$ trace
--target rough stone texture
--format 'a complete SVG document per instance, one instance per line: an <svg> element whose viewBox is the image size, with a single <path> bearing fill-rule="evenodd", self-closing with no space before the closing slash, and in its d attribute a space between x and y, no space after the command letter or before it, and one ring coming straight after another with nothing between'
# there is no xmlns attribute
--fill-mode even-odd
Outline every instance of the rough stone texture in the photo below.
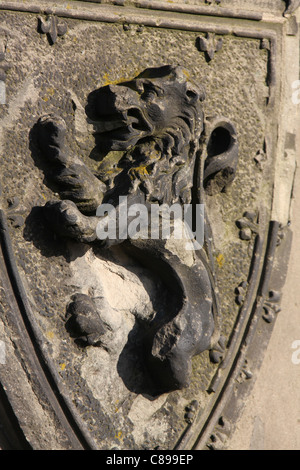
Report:
<svg viewBox="0 0 300 470"><path fill-rule="evenodd" d="M299 117L299 106L291 101L289 92L282 112L285 118L290 136L294 132L293 144L284 142L287 148L285 155L285 166L287 171L294 171L295 159L297 167L294 180L291 205L289 216L293 238L286 282L282 292L282 301L281 308L262 366L257 376L257 380L253 389L246 402L244 411L237 423L236 430L226 444L226 448L230 450L299 450L300 442L299 413L300 414L298 393L299 389L299 340L300 336L299 321L299 306L300 302L299 289L300 272L299 245L299 235L300 231L299 216L300 187L299 168L300 161L299 151L293 155L293 149L299 148L299 127L295 118L291 119L291 114L296 110ZM296 49L298 45L296 39L286 59L290 65L289 70L286 74L287 90L293 90L293 81L299 77L298 56ZM280 203L275 204L276 217L280 217L280 212L287 214L286 210L282 210L283 196ZM283 178L281 196L286 191L290 191ZM298 24L300 19L298 10L297 17Z"/></svg>
<svg viewBox="0 0 300 470"><path fill-rule="evenodd" d="M239 0L181 0L175 0L171 2L173 3L211 7L227 8L245 10L249 10L268 12L283 12L286 6L286 0L243 0L242 2ZM92 0L100 3L102 0Z"/></svg>
<svg viewBox="0 0 300 470"><path fill-rule="evenodd" d="M241 0L185 0L183 1L178 0L171 2L177 4L183 4L199 6L206 7L214 7L220 9L225 8L233 10L245 10L257 12L268 13L283 13L286 8L286 5L289 0L248 0L243 0L241 3Z"/></svg>
<svg viewBox="0 0 300 470"><path fill-rule="evenodd" d="M284 10L286 5L284 1L280 0L272 1L274 0L254 0L256 1L246 0L241 3L239 0L222 0L221 4L223 7L240 8L257 11L271 12L275 12L277 13Z"/></svg>

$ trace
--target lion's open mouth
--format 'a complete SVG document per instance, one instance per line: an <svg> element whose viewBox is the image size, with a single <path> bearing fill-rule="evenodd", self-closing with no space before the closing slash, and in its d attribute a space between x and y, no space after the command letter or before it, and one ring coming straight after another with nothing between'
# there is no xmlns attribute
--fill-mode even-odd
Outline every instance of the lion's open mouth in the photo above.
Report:
<svg viewBox="0 0 300 470"><path fill-rule="evenodd" d="M120 142L128 142L134 139L143 137L151 134L153 130L153 126L145 116L143 112L138 108L134 107L125 112L113 115L109 115L101 117L101 120L93 121L92 123L94 127L94 135L106 140Z"/></svg>

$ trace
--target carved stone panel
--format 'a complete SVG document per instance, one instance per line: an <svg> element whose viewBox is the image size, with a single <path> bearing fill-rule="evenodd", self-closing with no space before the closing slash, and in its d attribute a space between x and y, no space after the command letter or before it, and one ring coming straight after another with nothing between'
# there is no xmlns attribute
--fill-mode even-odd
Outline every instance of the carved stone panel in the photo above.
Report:
<svg viewBox="0 0 300 470"><path fill-rule="evenodd" d="M298 40L297 31L291 28L292 2L190 1L186 3L142 1L85 2L0 1L0 106L2 169L1 174L0 353L0 416L5 425L0 444L4 448L62 449L181 450L221 448L232 431L241 407L241 398L249 393L279 310L289 248L289 203L293 184L296 122L295 110L286 104L289 87L283 72L287 54ZM297 68L289 67L289 81L297 79ZM165 220L169 221L170 233L165 233Z"/></svg>

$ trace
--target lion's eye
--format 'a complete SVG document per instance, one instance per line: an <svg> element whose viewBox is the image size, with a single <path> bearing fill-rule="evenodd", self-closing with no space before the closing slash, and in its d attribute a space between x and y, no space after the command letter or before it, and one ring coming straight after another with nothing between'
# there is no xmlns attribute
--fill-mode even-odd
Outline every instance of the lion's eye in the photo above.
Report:
<svg viewBox="0 0 300 470"><path fill-rule="evenodd" d="M192 101L196 101L198 98L198 94L194 92L191 90L187 90L186 94L189 100Z"/></svg>
<svg viewBox="0 0 300 470"><path fill-rule="evenodd" d="M144 92L141 97L146 101L151 101L157 97L158 95L157 90L153 87L145 84L144 87Z"/></svg>

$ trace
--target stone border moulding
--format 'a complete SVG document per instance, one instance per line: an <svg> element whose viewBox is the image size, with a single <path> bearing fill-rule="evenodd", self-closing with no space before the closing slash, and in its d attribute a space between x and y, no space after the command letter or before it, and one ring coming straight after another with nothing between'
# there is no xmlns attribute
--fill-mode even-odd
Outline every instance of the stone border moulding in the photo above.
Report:
<svg viewBox="0 0 300 470"><path fill-rule="evenodd" d="M22 5L18 5L18 0L11 1L2 1L3 8L19 11L41 12L43 11L49 14L54 13L53 8L57 11L58 7L70 10L75 7L76 3L81 5L85 2L90 3L98 3L97 7L110 5L126 7L128 6L152 10L209 16L245 19L257 21L263 20L265 15L261 12L250 11L245 9L230 9L221 5L213 6L207 4L203 5L183 4L179 2L169 2L157 0L82 0L81 2L77 0L71 0L73 4L59 0L52 2L53 6L49 6L49 2L45 1L37 3L26 0ZM299 0L286 0L286 8L282 15L286 16L291 15L299 5ZM44 2L45 7L42 6ZM61 3L62 7L59 6Z"/></svg>
<svg viewBox="0 0 300 470"><path fill-rule="evenodd" d="M232 416L240 413L238 404L234 403L233 392L237 386L242 396L248 393L254 381L250 380L260 364L253 360L254 350L257 345L255 337L259 324L265 338L270 338L275 321L266 321L265 315L268 309L273 308L278 312L277 302L279 298L277 292L282 288L283 282L279 286L276 280L286 264L285 257L285 250L289 250L290 240L290 231L286 226L282 227L281 221L271 220L267 233L256 233L251 265L249 275L244 287L244 296L234 331L227 346L226 353L220 361L217 371L210 385L210 405L189 423L176 446L177 450L200 450L210 448L222 448L224 440L230 433ZM15 1L0 1L0 11L9 11L49 15L54 15L59 18L79 19L85 21L125 24L141 24L145 26L217 34L222 36L231 35L242 38L254 38L262 41L269 53L268 76L269 96L267 110L270 123L268 128L274 133L274 125L281 108L282 92L282 78L280 65L283 55L283 46L289 20L283 16L266 16L262 13L234 10L219 7L199 6L148 0L137 0L129 5L123 0L117 0L93 3L56 1L28 1L21 2ZM93 449L97 447L78 415L57 373L51 365L51 358L47 357L42 345L28 299L15 262L5 218L4 211L0 211L1 268L0 273L15 300L18 317L15 321L36 377L63 430L74 449ZM272 151L279 158L276 144L274 141Z"/></svg>

